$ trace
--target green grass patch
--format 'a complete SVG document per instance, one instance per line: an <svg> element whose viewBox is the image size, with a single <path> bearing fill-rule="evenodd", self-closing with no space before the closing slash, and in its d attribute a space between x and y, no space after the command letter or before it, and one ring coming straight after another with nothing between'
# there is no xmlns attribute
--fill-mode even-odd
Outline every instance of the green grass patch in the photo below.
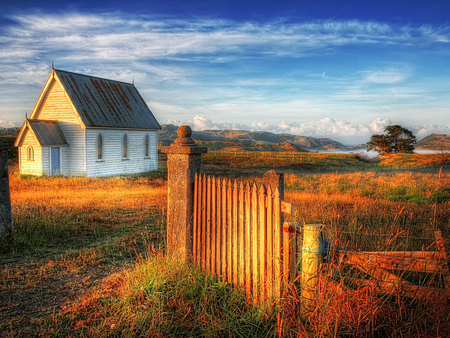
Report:
<svg viewBox="0 0 450 338"><path fill-rule="evenodd" d="M134 269L124 274L111 277L90 294L80 298L72 308L68 308L58 317L56 329L59 337L70 333L74 337L119 336L125 337L138 336L183 337L274 337L276 333L276 314L263 311L257 307L249 305L242 294L217 278L194 266L181 264L156 253L138 262Z"/></svg>

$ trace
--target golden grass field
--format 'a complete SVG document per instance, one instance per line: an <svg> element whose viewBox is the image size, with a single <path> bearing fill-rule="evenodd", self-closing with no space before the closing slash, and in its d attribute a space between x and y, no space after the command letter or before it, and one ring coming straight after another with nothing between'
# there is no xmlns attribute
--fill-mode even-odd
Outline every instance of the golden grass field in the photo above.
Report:
<svg viewBox="0 0 450 338"><path fill-rule="evenodd" d="M445 337L450 335L450 305L448 300L437 303L379 294L372 288L344 288L336 282L336 276L351 277L353 271L329 263L324 271L315 311L306 318L300 318L298 292L289 291L281 308L253 306L236 290L193 266L185 266L169 260L164 255L165 215L167 192L166 172L164 168L155 173L105 178L24 177L17 175L17 168L13 164L10 177L11 195L15 225L13 237L2 240L0 254L0 332L7 337L49 336L60 337L146 336L151 337L321 337L344 336L379 337ZM383 170L353 158L329 159L322 164L284 162L206 155L204 172L248 180L275 167L285 172L285 200L295 203L295 212L290 219L301 224L324 223L329 236L341 246L355 250L434 250L434 230L440 229L446 239L450 239L450 175L448 167L412 171Z"/></svg>

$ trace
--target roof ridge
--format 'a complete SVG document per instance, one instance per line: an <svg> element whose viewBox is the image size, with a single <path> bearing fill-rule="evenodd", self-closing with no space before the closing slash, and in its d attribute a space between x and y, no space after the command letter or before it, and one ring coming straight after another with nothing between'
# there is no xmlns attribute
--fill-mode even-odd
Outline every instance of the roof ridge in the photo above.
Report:
<svg viewBox="0 0 450 338"><path fill-rule="evenodd" d="M54 68L52 69L56 71L57 72L62 72L70 74L73 74L78 76L82 76L90 78L94 78L96 79L108 81L112 82L121 83L134 86L134 83L130 83L128 82L109 79L102 77L95 76L78 73Z"/></svg>

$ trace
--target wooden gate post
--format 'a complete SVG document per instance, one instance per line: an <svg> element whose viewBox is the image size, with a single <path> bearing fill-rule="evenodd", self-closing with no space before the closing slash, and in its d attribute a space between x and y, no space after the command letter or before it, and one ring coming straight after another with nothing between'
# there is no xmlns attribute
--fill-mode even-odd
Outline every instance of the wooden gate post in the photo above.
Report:
<svg viewBox="0 0 450 338"><path fill-rule="evenodd" d="M323 239L322 230L324 226L323 224L315 224L311 225L304 225L303 234L302 265L301 293L303 306L303 314L310 314L313 310L319 279L319 274L321 263L323 260Z"/></svg>
<svg viewBox="0 0 450 338"><path fill-rule="evenodd" d="M9 179L8 166L8 150L12 147L7 144L0 143L0 236L6 235L12 231L13 227L13 223L11 203L10 194Z"/></svg>
<svg viewBox="0 0 450 338"><path fill-rule="evenodd" d="M207 148L198 146L191 137L193 132L189 126L180 126L178 130L178 137L171 146L162 147L162 152L167 154L168 180L168 198L167 221L167 248L168 254L184 262L190 260L192 256L192 235L193 213L194 187L194 179L195 173L200 173L201 163L201 154L207 152Z"/></svg>

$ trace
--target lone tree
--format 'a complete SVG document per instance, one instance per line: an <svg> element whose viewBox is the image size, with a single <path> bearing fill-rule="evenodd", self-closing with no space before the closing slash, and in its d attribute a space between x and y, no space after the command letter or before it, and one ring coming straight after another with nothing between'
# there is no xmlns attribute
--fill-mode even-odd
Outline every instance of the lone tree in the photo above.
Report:
<svg viewBox="0 0 450 338"><path fill-rule="evenodd" d="M411 131L398 125L390 125L385 128L384 131L385 134L381 135L376 134L371 137L370 141L366 143L367 151L374 150L380 154L401 153L411 153L415 150L416 138Z"/></svg>

